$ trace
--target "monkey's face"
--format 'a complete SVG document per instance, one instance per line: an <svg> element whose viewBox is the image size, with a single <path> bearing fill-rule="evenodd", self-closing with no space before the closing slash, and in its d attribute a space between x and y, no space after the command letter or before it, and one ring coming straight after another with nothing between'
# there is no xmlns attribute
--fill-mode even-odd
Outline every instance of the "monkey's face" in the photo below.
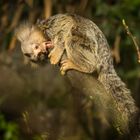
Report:
<svg viewBox="0 0 140 140"><path fill-rule="evenodd" d="M21 44L21 48L24 55L29 58L29 60L36 63L46 61L48 57L48 53L47 42L45 41L40 42L40 43L36 41L37 42L32 42L29 40L25 42L22 42Z"/></svg>
<svg viewBox="0 0 140 140"><path fill-rule="evenodd" d="M47 60L48 52L48 41L46 41L46 39L44 35L41 30L37 27L33 25L27 24L22 24L16 29L15 34L17 38L21 43L21 49L24 55L29 58L32 62L36 62L36 63L40 62L45 61Z"/></svg>

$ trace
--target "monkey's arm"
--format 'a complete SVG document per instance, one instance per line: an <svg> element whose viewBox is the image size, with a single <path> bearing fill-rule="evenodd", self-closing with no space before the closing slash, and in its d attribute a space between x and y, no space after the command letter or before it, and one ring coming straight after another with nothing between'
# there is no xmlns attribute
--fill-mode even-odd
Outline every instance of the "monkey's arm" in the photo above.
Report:
<svg viewBox="0 0 140 140"><path fill-rule="evenodd" d="M50 63L55 65L55 64L59 63L61 58L63 54L65 49L64 44L63 35L61 34L57 34L53 40L51 41L53 41L53 45L54 47L50 52L48 56L50 59Z"/></svg>

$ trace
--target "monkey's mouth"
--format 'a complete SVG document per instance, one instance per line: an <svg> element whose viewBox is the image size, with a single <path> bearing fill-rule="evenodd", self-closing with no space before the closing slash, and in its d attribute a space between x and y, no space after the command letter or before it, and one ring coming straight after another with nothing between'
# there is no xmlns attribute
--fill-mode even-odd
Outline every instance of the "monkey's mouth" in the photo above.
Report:
<svg viewBox="0 0 140 140"><path fill-rule="evenodd" d="M48 59L48 53L46 51L45 53L43 52L38 54L38 59L39 61L43 61Z"/></svg>
<svg viewBox="0 0 140 140"><path fill-rule="evenodd" d="M44 64L47 63L48 57L48 52L40 52L36 58L37 59L32 59L30 60L34 63L40 64Z"/></svg>

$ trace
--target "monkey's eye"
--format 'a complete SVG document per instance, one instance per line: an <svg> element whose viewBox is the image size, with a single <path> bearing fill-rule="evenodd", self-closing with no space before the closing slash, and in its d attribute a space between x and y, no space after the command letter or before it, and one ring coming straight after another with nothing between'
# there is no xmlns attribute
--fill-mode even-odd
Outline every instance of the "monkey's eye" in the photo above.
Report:
<svg viewBox="0 0 140 140"><path fill-rule="evenodd" d="M35 45L35 49L38 49L40 47L37 45Z"/></svg>
<svg viewBox="0 0 140 140"><path fill-rule="evenodd" d="M33 50L37 50L39 48L39 44L37 43L31 43L31 47Z"/></svg>
<svg viewBox="0 0 140 140"><path fill-rule="evenodd" d="M30 58L32 56L28 53L24 53L24 55Z"/></svg>

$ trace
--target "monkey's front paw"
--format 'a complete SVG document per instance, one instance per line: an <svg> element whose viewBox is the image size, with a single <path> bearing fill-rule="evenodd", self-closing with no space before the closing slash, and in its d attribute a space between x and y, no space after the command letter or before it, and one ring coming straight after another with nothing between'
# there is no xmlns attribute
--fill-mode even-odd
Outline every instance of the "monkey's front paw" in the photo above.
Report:
<svg viewBox="0 0 140 140"><path fill-rule="evenodd" d="M61 66L60 70L62 75L65 75L66 71L73 68L73 64L71 60L67 59L66 59L61 62Z"/></svg>
<svg viewBox="0 0 140 140"><path fill-rule="evenodd" d="M59 60L58 56L55 52L51 51L48 56L50 59L50 63L54 65L58 63L59 61Z"/></svg>

